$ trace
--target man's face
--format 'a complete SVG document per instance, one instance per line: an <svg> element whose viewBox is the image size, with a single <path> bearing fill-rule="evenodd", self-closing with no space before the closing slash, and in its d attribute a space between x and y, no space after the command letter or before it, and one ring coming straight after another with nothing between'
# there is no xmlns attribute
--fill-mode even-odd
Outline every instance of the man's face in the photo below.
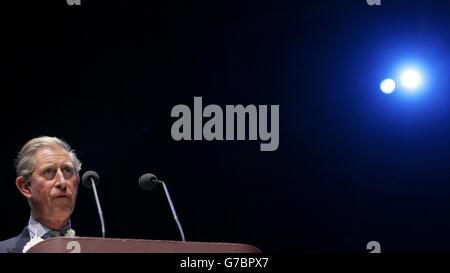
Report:
<svg viewBox="0 0 450 273"><path fill-rule="evenodd" d="M31 194L30 201L33 207L33 217L40 219L48 219L57 220L69 218L73 211L75 206L79 181L79 177L76 173L71 157L67 151L59 147L53 148L45 148L38 151L33 157L35 164L35 169L32 174L29 186L29 190Z"/></svg>

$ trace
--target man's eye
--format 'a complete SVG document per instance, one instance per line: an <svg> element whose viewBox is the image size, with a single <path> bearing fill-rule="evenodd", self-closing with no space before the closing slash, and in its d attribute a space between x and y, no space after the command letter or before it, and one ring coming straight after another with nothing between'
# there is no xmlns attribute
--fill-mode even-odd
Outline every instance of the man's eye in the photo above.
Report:
<svg viewBox="0 0 450 273"><path fill-rule="evenodd" d="M72 174L74 173L74 169L70 167L65 167L63 170L65 173Z"/></svg>
<svg viewBox="0 0 450 273"><path fill-rule="evenodd" d="M51 168L47 168L49 169L46 169L42 172L45 174L49 174L53 172L53 169Z"/></svg>
<svg viewBox="0 0 450 273"><path fill-rule="evenodd" d="M48 169L44 169L44 172L43 170L42 174L46 179L52 179L56 172L57 171L53 168L46 168Z"/></svg>

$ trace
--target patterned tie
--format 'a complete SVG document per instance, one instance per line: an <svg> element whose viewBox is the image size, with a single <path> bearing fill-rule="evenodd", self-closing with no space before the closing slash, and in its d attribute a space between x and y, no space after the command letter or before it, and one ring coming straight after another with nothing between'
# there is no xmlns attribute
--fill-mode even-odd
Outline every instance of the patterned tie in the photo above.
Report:
<svg viewBox="0 0 450 273"><path fill-rule="evenodd" d="M46 239L55 237L59 237L63 236L62 232L57 230L50 230L50 231L43 235L42 238L42 239L46 240Z"/></svg>

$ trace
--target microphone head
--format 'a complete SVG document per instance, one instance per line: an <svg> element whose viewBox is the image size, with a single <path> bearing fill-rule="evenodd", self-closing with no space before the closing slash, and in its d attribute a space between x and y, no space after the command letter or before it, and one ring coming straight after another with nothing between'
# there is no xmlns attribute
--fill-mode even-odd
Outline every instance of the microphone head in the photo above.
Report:
<svg viewBox="0 0 450 273"><path fill-rule="evenodd" d="M98 173L94 171L90 170L90 171L85 172L82 177L82 183L85 187L90 188L92 188L92 183L91 179L93 179L96 186L98 186L100 178L99 177Z"/></svg>
<svg viewBox="0 0 450 273"><path fill-rule="evenodd" d="M158 182L157 178L154 174L148 173L146 173L139 178L138 182L141 189L146 190L151 190L155 188L158 184Z"/></svg>

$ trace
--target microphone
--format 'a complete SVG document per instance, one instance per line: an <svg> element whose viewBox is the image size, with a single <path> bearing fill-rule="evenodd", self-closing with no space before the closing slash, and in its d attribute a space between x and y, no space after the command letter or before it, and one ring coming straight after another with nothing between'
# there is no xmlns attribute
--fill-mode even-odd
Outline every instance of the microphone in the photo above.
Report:
<svg viewBox="0 0 450 273"><path fill-rule="evenodd" d="M92 188L93 190L96 203L101 224L102 237L105 238L105 226L104 221L103 214L99 200L99 198L97 192L96 187L99 183L100 178L97 172L91 170L84 173L82 177L82 184L87 188Z"/></svg>
<svg viewBox="0 0 450 273"><path fill-rule="evenodd" d="M169 192L166 185L163 181L157 179L155 175L150 173L146 173L139 178L138 182L141 189L146 190L153 190L158 184L162 184L163 187L170 206L171 210L179 231L183 242L185 242L185 236L180 222L177 215L171 199L170 196Z"/></svg>

